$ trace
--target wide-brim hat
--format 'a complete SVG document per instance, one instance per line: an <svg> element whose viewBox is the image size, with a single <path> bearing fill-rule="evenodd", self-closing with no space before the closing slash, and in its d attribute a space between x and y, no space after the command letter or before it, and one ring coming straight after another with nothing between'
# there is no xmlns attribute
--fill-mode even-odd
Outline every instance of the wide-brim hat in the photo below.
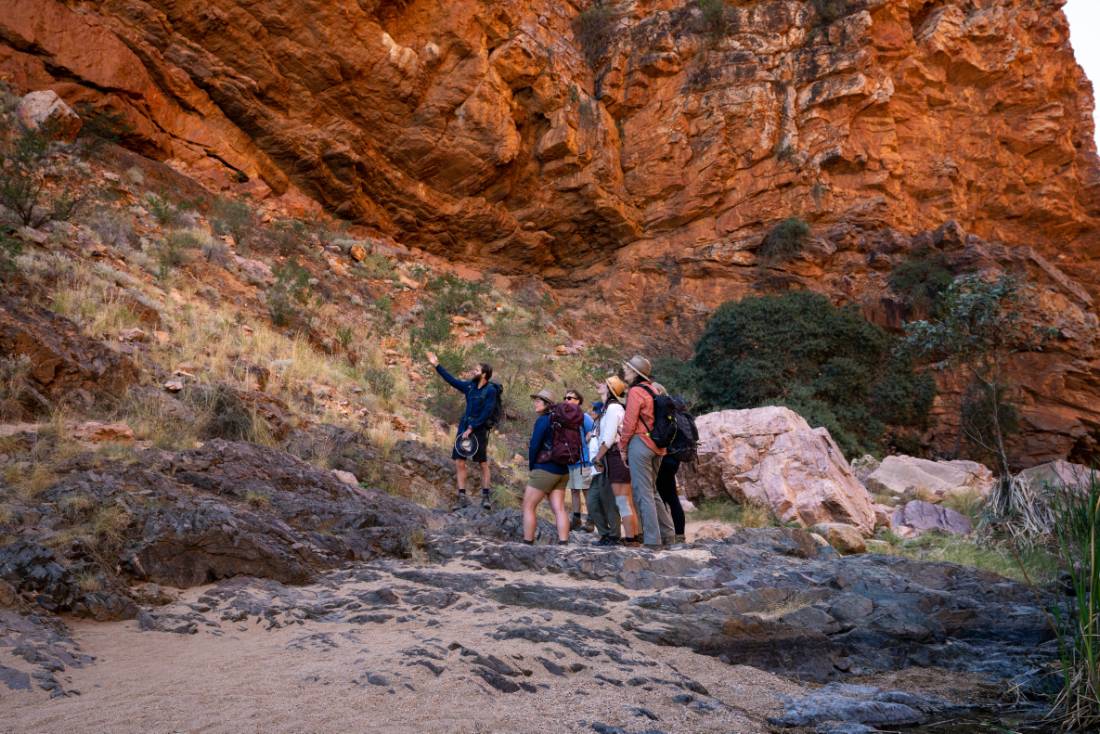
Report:
<svg viewBox="0 0 1100 734"><path fill-rule="evenodd" d="M536 393L531 394L530 397L534 399L540 399L550 405L554 405L555 401L552 395L548 389L544 389Z"/></svg>
<svg viewBox="0 0 1100 734"><path fill-rule="evenodd" d="M649 360L639 355L635 355L628 360L622 363L623 367L628 367L648 381L652 372L652 366Z"/></svg>
<svg viewBox="0 0 1100 734"><path fill-rule="evenodd" d="M627 387L624 381L615 375L611 375L604 381L614 399L621 399L626 391Z"/></svg>
<svg viewBox="0 0 1100 734"><path fill-rule="evenodd" d="M467 458L474 456L478 452L479 444L477 438L472 434L465 436L461 436L456 440L455 449L458 454Z"/></svg>

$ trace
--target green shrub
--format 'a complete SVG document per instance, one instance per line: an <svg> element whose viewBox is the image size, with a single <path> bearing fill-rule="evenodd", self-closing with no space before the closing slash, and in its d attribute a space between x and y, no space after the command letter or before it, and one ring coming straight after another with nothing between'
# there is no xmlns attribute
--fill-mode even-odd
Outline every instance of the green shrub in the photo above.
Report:
<svg viewBox="0 0 1100 734"><path fill-rule="evenodd" d="M303 241L308 239L309 233L307 225L299 220L280 220L272 224L265 233L265 240L278 254L288 257L296 253L300 248Z"/></svg>
<svg viewBox="0 0 1100 734"><path fill-rule="evenodd" d="M388 258L383 255L375 253L369 253L364 258L356 267L355 272L367 278L392 281L397 279L397 269L394 263Z"/></svg>
<svg viewBox="0 0 1100 734"><path fill-rule="evenodd" d="M925 313L934 314L943 294L952 283L954 275L950 269L943 254L924 250L913 253L911 257L900 263L891 271L888 282L892 290L904 299L906 303L915 309Z"/></svg>
<svg viewBox="0 0 1100 734"><path fill-rule="evenodd" d="M220 198L214 201L211 213L211 223L215 232L220 235L231 235L238 249L244 249L247 245L247 240L256 226L256 222L252 209L243 202L224 198Z"/></svg>
<svg viewBox="0 0 1100 734"><path fill-rule="evenodd" d="M273 270L277 281L267 290L267 306L273 323L280 327L303 327L308 325L309 282L310 278L309 272L294 260L290 260Z"/></svg>
<svg viewBox="0 0 1100 734"><path fill-rule="evenodd" d="M704 32L716 38L724 36L727 32L729 24L725 0L696 0L702 15L702 24Z"/></svg>
<svg viewBox="0 0 1100 734"><path fill-rule="evenodd" d="M10 231L5 227L0 227L0 282L2 282L15 271L15 258L21 253L21 243L11 235Z"/></svg>
<svg viewBox="0 0 1100 734"><path fill-rule="evenodd" d="M745 408L783 404L802 414L813 425L825 425L847 455L882 452L887 427L923 427L935 393L931 378L914 374L910 361L895 354L896 338L863 319L854 307L835 307L823 295L807 292L797 292L776 296L751 297L722 305L711 317L696 347L689 376L702 409Z"/></svg>
<svg viewBox="0 0 1100 734"><path fill-rule="evenodd" d="M395 378L391 370L385 367L380 367L366 366L363 370L363 378L371 390L373 394L387 399L391 395L396 383Z"/></svg>
<svg viewBox="0 0 1100 734"><path fill-rule="evenodd" d="M163 226L173 226L179 223L180 219L179 209L166 199L150 192L146 197L146 207L153 216L157 223Z"/></svg>
<svg viewBox="0 0 1100 734"><path fill-rule="evenodd" d="M820 19L823 25L827 25L851 13L850 0L812 0L812 4Z"/></svg>
<svg viewBox="0 0 1100 734"><path fill-rule="evenodd" d="M610 9L601 2L597 3L581 12L574 24L575 35L580 44L586 60L590 68L595 69L606 52L613 38L614 15Z"/></svg>
<svg viewBox="0 0 1100 734"><path fill-rule="evenodd" d="M757 253L759 259L766 264L776 264L788 261L801 254L810 231L809 225L800 218L794 217L783 220L778 224L765 236Z"/></svg>
<svg viewBox="0 0 1100 734"><path fill-rule="evenodd" d="M72 150L73 146L50 140L50 130L34 131L24 129L7 110L0 114L0 170L4 171L0 179L0 206L8 211L17 224L37 228L51 221L66 221L72 217L83 203L85 195L77 193L64 183L64 171L61 154ZM49 186L51 180L62 185Z"/></svg>
<svg viewBox="0 0 1100 734"><path fill-rule="evenodd" d="M173 230L167 235L158 248L158 277L163 280L167 278L173 269L187 262L188 252L203 247L203 242L195 233L185 230Z"/></svg>

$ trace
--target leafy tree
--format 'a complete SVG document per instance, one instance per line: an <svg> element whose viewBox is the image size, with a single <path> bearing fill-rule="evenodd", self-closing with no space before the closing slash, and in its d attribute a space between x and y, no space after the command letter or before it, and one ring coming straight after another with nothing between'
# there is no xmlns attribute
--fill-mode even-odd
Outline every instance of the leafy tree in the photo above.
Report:
<svg viewBox="0 0 1100 734"><path fill-rule="evenodd" d="M996 460L1000 468L1001 478L993 508L1003 515L1011 506L1011 470L1005 440L1015 426L1015 412L1011 407L1012 384L1006 370L1010 357L1016 353L1040 351L1053 330L1026 322L1023 314L1031 305L1032 296L1026 283L1008 274L991 280L984 278L978 273L958 277L944 292L938 315L934 319L918 321L906 325L906 350L933 361L942 367L952 366L963 370L971 381L971 387L961 409L963 439Z"/></svg>
<svg viewBox="0 0 1100 734"><path fill-rule="evenodd" d="M673 373L674 377L693 384L673 386L690 394L692 387L702 409L747 408L778 404L793 408L814 425L825 425L847 455L881 451L888 439L888 429L923 428L935 390L929 377L915 374L907 357L895 355L895 338L863 318L854 307L836 307L821 294L797 292L780 295L752 297L722 305L711 317L696 347L691 369Z"/></svg>

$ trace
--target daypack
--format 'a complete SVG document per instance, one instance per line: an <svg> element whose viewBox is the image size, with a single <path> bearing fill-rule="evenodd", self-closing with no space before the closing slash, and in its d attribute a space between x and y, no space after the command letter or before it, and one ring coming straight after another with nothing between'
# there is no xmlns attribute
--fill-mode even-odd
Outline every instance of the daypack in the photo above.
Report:
<svg viewBox="0 0 1100 734"><path fill-rule="evenodd" d="M683 400L679 398L673 398L676 409L675 418L677 429L676 434L668 447L668 453L682 463L692 463L697 458L698 432L694 417L689 413Z"/></svg>
<svg viewBox="0 0 1100 734"><path fill-rule="evenodd" d="M549 449L541 451L537 459L541 463L549 462L568 466L582 461L581 430L583 423L583 412L578 405L566 401L555 405L550 411L551 434Z"/></svg>
<svg viewBox="0 0 1100 734"><path fill-rule="evenodd" d="M647 386L643 384L638 386L647 391L653 399L654 407L654 418L652 426L644 425L647 429L649 437L658 448L667 449L675 439L679 428L676 420L677 408L674 400L666 395L659 395Z"/></svg>
<svg viewBox="0 0 1100 734"><path fill-rule="evenodd" d="M496 428L502 420L504 412L503 401L503 387L500 383L492 382L489 384L495 388L495 398L494 405L485 423L486 429L491 430Z"/></svg>

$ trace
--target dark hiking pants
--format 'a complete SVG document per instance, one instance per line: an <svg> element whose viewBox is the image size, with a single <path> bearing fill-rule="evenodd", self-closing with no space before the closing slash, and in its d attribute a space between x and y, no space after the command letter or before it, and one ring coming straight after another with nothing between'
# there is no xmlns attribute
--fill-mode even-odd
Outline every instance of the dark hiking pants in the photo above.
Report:
<svg viewBox="0 0 1100 734"><path fill-rule="evenodd" d="M602 471L594 476L588 489L586 499L589 519L595 526L597 531L601 538L609 537L615 539L620 538L621 519L612 489L606 471Z"/></svg>
<svg viewBox="0 0 1100 734"><path fill-rule="evenodd" d="M685 535L685 514L682 508L677 491L676 475L679 468L679 461L673 457L664 456L656 480L656 488L661 501L668 506L676 535Z"/></svg>

